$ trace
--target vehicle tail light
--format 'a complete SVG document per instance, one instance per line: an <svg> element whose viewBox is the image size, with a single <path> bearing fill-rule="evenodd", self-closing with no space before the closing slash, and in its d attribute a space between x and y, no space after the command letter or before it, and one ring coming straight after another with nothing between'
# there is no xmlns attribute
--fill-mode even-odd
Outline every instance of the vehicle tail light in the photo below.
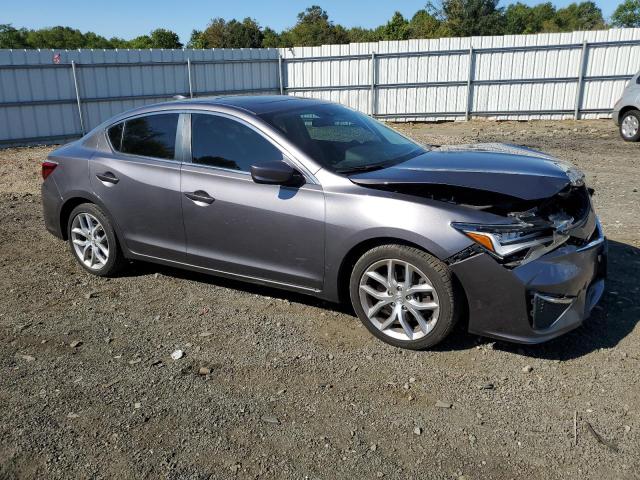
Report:
<svg viewBox="0 0 640 480"><path fill-rule="evenodd" d="M57 163L48 161L44 161L42 164L42 168L41 172L42 174L42 178L45 179L51 174L58 165Z"/></svg>

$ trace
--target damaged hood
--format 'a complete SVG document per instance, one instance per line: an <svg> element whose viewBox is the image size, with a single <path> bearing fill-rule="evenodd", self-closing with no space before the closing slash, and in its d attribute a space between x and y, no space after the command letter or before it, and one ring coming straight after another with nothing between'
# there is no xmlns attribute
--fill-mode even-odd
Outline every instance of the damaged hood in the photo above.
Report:
<svg viewBox="0 0 640 480"><path fill-rule="evenodd" d="M475 144L471 145L442 146L435 148L409 160L386 168L350 175L350 180L363 186L423 185L451 186L492 192L517 198L523 200L533 200L551 197L569 185L578 186L584 184L584 177L582 173L570 165L546 154L523 147L504 144Z"/></svg>

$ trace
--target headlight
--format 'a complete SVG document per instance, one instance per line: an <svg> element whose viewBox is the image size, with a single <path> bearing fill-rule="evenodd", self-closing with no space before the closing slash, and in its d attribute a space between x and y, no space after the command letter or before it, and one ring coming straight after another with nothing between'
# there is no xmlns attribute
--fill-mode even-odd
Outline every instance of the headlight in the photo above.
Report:
<svg viewBox="0 0 640 480"><path fill-rule="evenodd" d="M553 236L549 229L543 229L527 223L490 225L480 224L458 223L456 222L451 225L460 231L494 255L502 259L514 254L523 250L553 242Z"/></svg>

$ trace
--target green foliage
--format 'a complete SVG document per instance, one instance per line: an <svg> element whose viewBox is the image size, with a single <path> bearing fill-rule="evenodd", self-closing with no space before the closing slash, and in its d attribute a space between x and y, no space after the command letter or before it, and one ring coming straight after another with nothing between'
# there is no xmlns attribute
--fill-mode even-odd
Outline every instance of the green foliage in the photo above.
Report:
<svg viewBox="0 0 640 480"><path fill-rule="evenodd" d="M9 24L0 24L0 48L9 49L28 48L27 39L27 30L23 28L18 30Z"/></svg>
<svg viewBox="0 0 640 480"><path fill-rule="evenodd" d="M545 25L552 23L556 14L556 9L550 2L539 4L532 7L519 2L510 5L506 8L504 16L504 34L527 34L545 32Z"/></svg>
<svg viewBox="0 0 640 480"><path fill-rule="evenodd" d="M337 26L329 20L327 12L317 5L313 5L297 15L297 22L295 26L289 30L282 32L281 37L282 46L296 46L300 45L311 46L316 46L326 44L338 44L349 43L349 39L348 32L341 26Z"/></svg>
<svg viewBox="0 0 640 480"><path fill-rule="evenodd" d="M445 20L444 25L444 32L449 36L462 37L466 36L499 35L503 33L503 9L498 7L499 0L443 0L442 5L442 14Z"/></svg>
<svg viewBox="0 0 640 480"><path fill-rule="evenodd" d="M294 27L278 32L268 27L263 28L252 18L226 20L222 18L213 18L204 30L192 30L186 48L266 48L371 42L390 40L511 34L529 34L545 32L564 32L607 28L602 12L593 1L583 1L558 9L549 1L531 7L520 1L501 8L498 0L440 0L439 8L429 2L408 20L397 10L387 23L371 29L356 26L348 29L331 21L327 12L316 4L299 13ZM36 30L18 29L9 24L0 24L0 48L41 48L64 49L91 48L99 49L118 48L148 49L153 48L182 48L178 35L170 30L160 28L130 40L114 37L108 39L92 32L83 33L76 29L60 26ZM612 17L612 25L622 27L640 27L640 0L625 0L618 7Z"/></svg>
<svg viewBox="0 0 640 480"><path fill-rule="evenodd" d="M234 19L228 22L221 18L214 18L203 32L198 33L198 41L202 46L199 48L257 48L261 47L264 36L262 30L256 21L250 18L246 18L241 22Z"/></svg>
<svg viewBox="0 0 640 480"><path fill-rule="evenodd" d="M442 30L442 22L437 17L437 12L431 11L428 9L423 9L416 12L409 23L409 38L437 38L441 36Z"/></svg>
<svg viewBox="0 0 640 480"><path fill-rule="evenodd" d="M400 12L396 11L392 17L389 21L384 27L383 32L383 40L404 40L408 39L410 34L409 23Z"/></svg>
<svg viewBox="0 0 640 480"><path fill-rule="evenodd" d="M552 22L557 26L557 31L566 32L582 30L597 30L607 28L601 11L594 2L589 1L578 3L573 3L564 8L557 10L556 15Z"/></svg>
<svg viewBox="0 0 640 480"><path fill-rule="evenodd" d="M640 0L626 0L617 7L613 14L611 19L614 26L621 27L640 27Z"/></svg>

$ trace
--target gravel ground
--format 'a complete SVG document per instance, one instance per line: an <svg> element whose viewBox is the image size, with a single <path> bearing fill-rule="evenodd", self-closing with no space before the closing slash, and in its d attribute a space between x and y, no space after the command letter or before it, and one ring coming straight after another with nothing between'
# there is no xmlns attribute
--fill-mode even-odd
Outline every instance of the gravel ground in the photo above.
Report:
<svg viewBox="0 0 640 480"><path fill-rule="evenodd" d="M125 276L109 280L92 277L75 264L65 244L48 235L41 221L39 164L51 149L46 147L0 150L0 390L0 478L321 478L325 479L396 478L640 478L640 309L638 305L640 253L640 146L622 142L609 121L488 123L484 122L398 126L414 138L430 143L509 142L537 148L571 161L586 171L610 244L610 279L604 300L584 327L542 346L528 347L493 342L458 331L437 350L417 353L394 349L372 338L347 308L298 295L148 264L134 264ZM175 361L169 355L180 348L185 356ZM574 414L577 419L577 446L574 442Z"/></svg>

